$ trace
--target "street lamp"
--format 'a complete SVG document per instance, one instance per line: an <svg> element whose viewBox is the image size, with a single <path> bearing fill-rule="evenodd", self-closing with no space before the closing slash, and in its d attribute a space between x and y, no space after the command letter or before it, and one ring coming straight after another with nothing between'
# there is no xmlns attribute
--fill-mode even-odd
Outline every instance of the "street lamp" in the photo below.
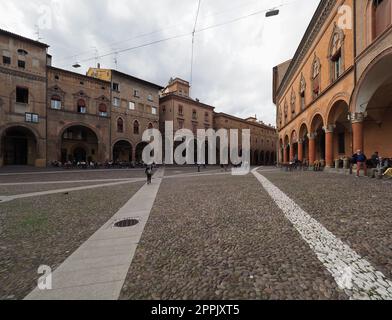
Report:
<svg viewBox="0 0 392 320"><path fill-rule="evenodd" d="M269 9L271 10L267 11L265 16L268 18L269 17L275 16L279 15L280 11L277 9Z"/></svg>

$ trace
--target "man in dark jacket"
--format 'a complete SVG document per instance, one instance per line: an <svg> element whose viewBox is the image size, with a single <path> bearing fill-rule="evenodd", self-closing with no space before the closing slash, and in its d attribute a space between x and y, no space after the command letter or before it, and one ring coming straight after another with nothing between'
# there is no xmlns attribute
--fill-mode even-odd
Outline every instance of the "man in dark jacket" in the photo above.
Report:
<svg viewBox="0 0 392 320"><path fill-rule="evenodd" d="M356 159L357 167L357 177L359 177L361 168L363 168L365 176L367 176L367 167L366 163L367 159L364 153L360 150L358 150L356 154L355 161Z"/></svg>

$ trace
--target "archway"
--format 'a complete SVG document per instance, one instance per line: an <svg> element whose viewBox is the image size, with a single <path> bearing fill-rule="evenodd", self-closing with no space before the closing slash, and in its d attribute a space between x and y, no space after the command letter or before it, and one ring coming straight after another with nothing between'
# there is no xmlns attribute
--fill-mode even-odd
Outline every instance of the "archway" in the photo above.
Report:
<svg viewBox="0 0 392 320"><path fill-rule="evenodd" d="M260 156L260 161L261 165L265 165L266 164L265 161L265 155L264 151L261 151Z"/></svg>
<svg viewBox="0 0 392 320"><path fill-rule="evenodd" d="M3 159L3 165L35 165L35 161L38 157L37 142L35 135L32 131L25 127L20 126L16 126L7 129L4 133L2 138L1 144L2 148L1 152Z"/></svg>
<svg viewBox="0 0 392 320"><path fill-rule="evenodd" d="M286 163L290 162L290 143L288 135L286 135L284 142L284 162ZM268 164L268 157L266 157L266 161Z"/></svg>
<svg viewBox="0 0 392 320"><path fill-rule="evenodd" d="M339 158L348 157L352 155L352 141L351 124L349 114L349 106L344 100L340 100L334 103L329 113L327 121L327 125L325 129L326 133L326 159L327 165L332 166L334 165L334 160Z"/></svg>
<svg viewBox="0 0 392 320"><path fill-rule="evenodd" d="M269 151L266 152L265 161L266 165L270 165L271 164L270 153Z"/></svg>
<svg viewBox="0 0 392 320"><path fill-rule="evenodd" d="M311 160L318 161L324 161L325 159L325 148L326 144L324 126L324 122L322 116L318 113L313 119L312 123L311 128L312 139L314 139L314 148L310 148L310 153L312 153L313 154L308 156L311 162L313 161ZM310 163L311 166L314 163Z"/></svg>
<svg viewBox="0 0 392 320"><path fill-rule="evenodd" d="M392 137L392 73L387 71L392 69L392 49L388 49L374 60L364 72L354 93L353 105L357 116L362 114L366 117L362 123L360 118L354 120L359 120L358 123L353 123L353 131L354 149L363 149L368 158L373 152L378 151L382 157L392 157L392 143L389 137Z"/></svg>
<svg viewBox="0 0 392 320"><path fill-rule="evenodd" d="M290 162L291 162L295 159L299 160L298 159L298 137L296 131L294 130L291 135L290 148Z"/></svg>
<svg viewBox="0 0 392 320"><path fill-rule="evenodd" d="M132 156L133 148L130 142L129 142L125 140L121 140L117 142L116 142L113 147L113 161L116 163L127 162L129 163L133 161Z"/></svg>
<svg viewBox="0 0 392 320"><path fill-rule="evenodd" d="M105 160L103 159L99 159L99 147L97 135L90 128L80 125L75 125L77 126L72 126L64 130L61 139L61 160L63 163L68 161L73 162L83 162L85 161L90 162L92 161L96 162Z"/></svg>
<svg viewBox="0 0 392 320"><path fill-rule="evenodd" d="M86 162L87 160L87 152L85 148L81 147L76 147L73 152L73 157L76 162Z"/></svg>
<svg viewBox="0 0 392 320"><path fill-rule="evenodd" d="M253 157L253 161L252 165L258 165L259 163L259 151L257 150L255 151L254 152Z"/></svg>
<svg viewBox="0 0 392 320"><path fill-rule="evenodd" d="M298 159L303 163L305 163L309 161L309 140L308 133L309 135L308 129L306 123L302 124L300 128L299 135L300 142L298 146L299 146L299 155Z"/></svg>

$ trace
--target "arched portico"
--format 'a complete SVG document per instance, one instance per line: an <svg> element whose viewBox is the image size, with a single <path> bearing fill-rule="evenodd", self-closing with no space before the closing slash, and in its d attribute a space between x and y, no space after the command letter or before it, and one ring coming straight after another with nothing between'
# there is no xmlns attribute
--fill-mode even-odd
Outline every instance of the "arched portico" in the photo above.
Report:
<svg viewBox="0 0 392 320"><path fill-rule="evenodd" d="M392 70L392 47L382 53L372 61L360 77L358 84L354 91L351 103L351 115L353 135L353 147L354 151L361 149L369 156L377 150L382 157L392 157L392 143L388 137L392 137L392 73L386 70Z"/></svg>
<svg viewBox="0 0 392 320"><path fill-rule="evenodd" d="M29 165L33 166L36 165L36 161L41 158L38 137L34 130L24 125L16 125L12 126L8 126L1 131L0 138L0 166L5 165Z"/></svg>

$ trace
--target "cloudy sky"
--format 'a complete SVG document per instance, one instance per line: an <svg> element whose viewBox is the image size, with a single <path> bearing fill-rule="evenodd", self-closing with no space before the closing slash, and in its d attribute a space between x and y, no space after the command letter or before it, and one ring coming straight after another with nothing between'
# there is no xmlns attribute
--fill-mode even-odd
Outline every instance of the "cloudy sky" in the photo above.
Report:
<svg viewBox="0 0 392 320"><path fill-rule="evenodd" d="M102 67L116 68L115 60L117 56L117 68L121 71L164 86L171 77L179 77L189 81L190 76L192 32L199 0L20 0L16 1L0 0L0 28L32 38L37 39L37 26L40 30L39 35L42 42L49 44L54 66L75 71L71 66L77 61L83 66L76 72L85 73L88 67L100 62ZM267 123L275 124L275 108L271 99L272 83L272 67L292 57L320 0L201 0L201 4L195 37L192 97L214 106L217 112L226 112L243 118L257 114L257 118ZM280 6L280 16L266 19L263 10Z"/></svg>

